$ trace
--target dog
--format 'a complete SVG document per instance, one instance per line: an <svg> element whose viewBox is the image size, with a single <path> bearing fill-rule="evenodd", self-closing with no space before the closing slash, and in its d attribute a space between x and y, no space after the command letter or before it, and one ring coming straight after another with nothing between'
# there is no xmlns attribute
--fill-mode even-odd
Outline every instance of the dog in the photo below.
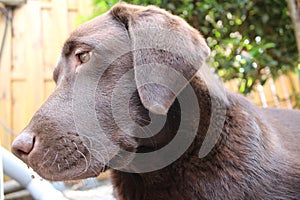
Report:
<svg viewBox="0 0 300 200"><path fill-rule="evenodd" d="M111 10L80 26L72 33L65 43L53 75L57 87L47 100L35 114L28 125L12 144L12 152L44 178L54 181L71 180L97 176L109 168L115 195L119 200L212 199L300 199L300 112L295 110L263 108L256 107L242 96L224 89L205 62L210 53L208 46L199 32L190 26L182 19L154 6L145 7L118 2Z"/></svg>

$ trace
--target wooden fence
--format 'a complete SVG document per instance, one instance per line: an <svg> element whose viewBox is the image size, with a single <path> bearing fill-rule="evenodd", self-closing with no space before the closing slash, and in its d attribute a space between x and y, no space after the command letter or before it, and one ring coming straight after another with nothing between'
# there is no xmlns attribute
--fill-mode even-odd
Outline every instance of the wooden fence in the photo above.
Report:
<svg viewBox="0 0 300 200"><path fill-rule="evenodd" d="M33 114L53 90L55 86L52 80L52 71L64 41L72 29L74 28L79 15L88 16L92 9L90 4L92 0L27 0L27 3L21 7L16 9L11 12L13 19L13 25L9 24L8 33L5 42L5 46L0 65L0 139L3 146L9 149L14 136L6 131L3 125L17 133L21 131L29 121ZM262 106L277 106L291 108L293 103L289 97L292 93L293 89L299 92L299 85L297 75L292 75L287 77L283 76L275 82L269 81L265 87L258 87L259 91L248 96L255 103ZM5 17L0 15L0 36L2 35L5 23ZM236 86L234 81L226 84L230 89L235 90Z"/></svg>
<svg viewBox="0 0 300 200"><path fill-rule="evenodd" d="M27 4L15 9L10 13L13 19L13 23L9 25L3 53L0 65L0 118L2 125L4 124L15 132L20 132L29 121L32 115L53 90L55 85L52 81L52 72L64 41L75 25L79 15L88 16L91 11L91 0L27 0ZM14 136L8 133L0 125L0 134L1 142L4 147L9 148L12 140ZM5 24L5 18L2 14L0 17L0 36L2 36Z"/></svg>
<svg viewBox="0 0 300 200"><path fill-rule="evenodd" d="M292 109L297 105L296 98L300 98L299 78L298 74L291 74L287 75L283 75L279 77L276 81L271 78L266 82L264 86L258 85L252 93L245 96L255 104L262 107L272 107ZM225 84L226 87L233 91L238 92L238 84L236 80L233 80L226 83ZM299 99L298 102L299 105Z"/></svg>

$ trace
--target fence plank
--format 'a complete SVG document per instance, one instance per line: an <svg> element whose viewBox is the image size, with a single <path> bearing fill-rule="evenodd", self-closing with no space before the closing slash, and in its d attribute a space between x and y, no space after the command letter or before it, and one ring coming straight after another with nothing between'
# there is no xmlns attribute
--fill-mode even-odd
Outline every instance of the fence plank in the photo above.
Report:
<svg viewBox="0 0 300 200"><path fill-rule="evenodd" d="M62 45L61 43L60 34L59 30L56 29L56 21L54 20L58 19L53 17L58 14L52 10L52 6L48 8L43 7L41 13L42 11L42 21L43 43L43 57L44 75L44 79L48 80L52 79L52 73Z"/></svg>
<svg viewBox="0 0 300 200"><path fill-rule="evenodd" d="M25 105L27 98L31 99L28 95L28 97L25 95L26 91L24 88L25 83L22 81L13 81L12 84L12 92L13 90L12 96L13 100L12 107L13 105L12 114L12 128L17 134L20 133L29 121L32 113L33 113L33 111L29 113L28 114L28 109Z"/></svg>
<svg viewBox="0 0 300 200"><path fill-rule="evenodd" d="M11 126L11 72L11 65L12 67L11 58L11 53L12 49L11 44L11 28L9 24L5 43L0 64L0 118L1 122L0 129L0 145L4 146L6 148L10 149L10 145L12 136L7 132L3 126L3 125L8 127L9 129ZM0 32L2 36L5 24L5 18L2 14L0 17Z"/></svg>
<svg viewBox="0 0 300 200"><path fill-rule="evenodd" d="M44 98L43 95L44 94L43 89L44 89L43 84L43 77L44 79L43 72L44 74L42 57L43 53L43 43L42 39L43 39L41 31L42 31L41 22L41 13L40 2L36 1L28 1L28 5L24 19L27 20L23 22L27 24L27 30L24 37L26 41L25 42L27 48L30 48L26 51L25 55L26 66L28 66L27 71L27 88L28 92L26 91L25 95L28 95L28 99L27 103L28 109L28 114L31 115L39 108Z"/></svg>

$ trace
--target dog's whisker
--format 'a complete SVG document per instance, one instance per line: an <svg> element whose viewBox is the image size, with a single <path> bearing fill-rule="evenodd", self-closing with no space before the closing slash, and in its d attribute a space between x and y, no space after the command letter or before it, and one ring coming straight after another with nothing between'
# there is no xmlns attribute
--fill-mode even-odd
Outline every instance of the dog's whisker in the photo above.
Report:
<svg viewBox="0 0 300 200"><path fill-rule="evenodd" d="M135 118L142 121L147 123L151 123L151 120L148 120L138 116L135 116Z"/></svg>
<svg viewBox="0 0 300 200"><path fill-rule="evenodd" d="M50 150L49 148L48 148L43 157L42 160L44 160L48 154Z"/></svg>
<svg viewBox="0 0 300 200"><path fill-rule="evenodd" d="M58 153L56 153L55 157L51 165L49 166L52 167L54 165L58 157Z"/></svg>
<svg viewBox="0 0 300 200"><path fill-rule="evenodd" d="M86 148L86 152L87 150L90 156L89 160L88 158L89 162L88 160L88 165L86 166L90 166L91 160L91 155L92 155L90 150L88 146L82 142L82 146L83 146L85 150ZM87 159L85 155L80 151L78 146L75 142L71 142L73 143L75 147L77 152L81 154L81 156L83 156L87 162ZM90 142L89 138L88 141Z"/></svg>
<svg viewBox="0 0 300 200"><path fill-rule="evenodd" d="M91 158L92 155L90 150L88 146L83 143L82 146L83 144L83 146L88 152Z"/></svg>
<svg viewBox="0 0 300 200"><path fill-rule="evenodd" d="M103 151L103 152L94 151L93 149L93 152L95 152L97 156L101 157L103 159L103 163L105 163L106 160L105 157L109 158L109 151L106 146L103 145L105 144L101 144ZM109 160L108 161L109 163Z"/></svg>
<svg viewBox="0 0 300 200"><path fill-rule="evenodd" d="M44 166L49 160L48 159L44 161L43 162L40 166L36 171L40 171L40 168L41 170Z"/></svg>
<svg viewBox="0 0 300 200"><path fill-rule="evenodd" d="M103 170L102 168L101 173L105 171L105 166L110 166L110 164L109 159L106 164L106 161L102 154L94 150L92 151L95 152L95 155L97 159L98 157L97 162L98 165L103 165ZM99 159L101 160L98 160Z"/></svg>
<svg viewBox="0 0 300 200"><path fill-rule="evenodd" d="M118 154L116 154L115 157L118 157L122 159L124 157L122 155Z"/></svg>
<svg viewBox="0 0 300 200"><path fill-rule="evenodd" d="M104 173L105 171L105 166L103 166L102 170L101 168L101 173Z"/></svg>
<svg viewBox="0 0 300 200"><path fill-rule="evenodd" d="M83 173L87 171L89 167L89 163L86 157L81 151L77 150L77 151L82 157L83 158L84 158L86 166L84 172Z"/></svg>
<svg viewBox="0 0 300 200"><path fill-rule="evenodd" d="M79 159L72 154L72 158L76 161Z"/></svg>
<svg viewBox="0 0 300 200"><path fill-rule="evenodd" d="M103 163L104 165L105 161L105 160L101 153L100 153L95 150L91 150L94 152L95 152L95 157L98 158L100 158L100 163ZM102 162L101 160L102 158ZM94 153L93 153L93 154L94 154Z"/></svg>
<svg viewBox="0 0 300 200"><path fill-rule="evenodd" d="M91 138L85 135L83 135L82 138L87 140L88 144L86 144L92 148L92 140L90 139Z"/></svg>
<svg viewBox="0 0 300 200"><path fill-rule="evenodd" d="M95 175L96 176L100 175L99 174L94 168L90 168L90 169ZM102 169L101 172L99 173L102 173Z"/></svg>
<svg viewBox="0 0 300 200"><path fill-rule="evenodd" d="M69 163L67 159L64 159L64 160L66 163L68 168L70 168L70 167Z"/></svg>
<svg viewBox="0 0 300 200"><path fill-rule="evenodd" d="M77 151L78 149L79 151L79 149L76 143L75 142L71 142L75 145Z"/></svg>

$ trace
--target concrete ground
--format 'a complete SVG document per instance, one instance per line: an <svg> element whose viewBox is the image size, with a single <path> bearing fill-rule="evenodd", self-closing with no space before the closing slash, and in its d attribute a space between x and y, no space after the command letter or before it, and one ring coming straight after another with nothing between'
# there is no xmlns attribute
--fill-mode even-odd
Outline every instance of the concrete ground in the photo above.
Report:
<svg viewBox="0 0 300 200"><path fill-rule="evenodd" d="M115 199L113 195L113 190L111 185L103 185L105 186L101 186L87 190L74 190L64 191L64 194L67 199L74 200L115 200Z"/></svg>
<svg viewBox="0 0 300 200"><path fill-rule="evenodd" d="M64 196L68 199L73 200L115 200L114 196L113 195L113 189L111 183L109 179L100 180L96 179L87 179L85 180L79 181L75 183L71 183L68 187L68 183L64 183L56 184L54 182L54 187L55 187L63 192Z"/></svg>

